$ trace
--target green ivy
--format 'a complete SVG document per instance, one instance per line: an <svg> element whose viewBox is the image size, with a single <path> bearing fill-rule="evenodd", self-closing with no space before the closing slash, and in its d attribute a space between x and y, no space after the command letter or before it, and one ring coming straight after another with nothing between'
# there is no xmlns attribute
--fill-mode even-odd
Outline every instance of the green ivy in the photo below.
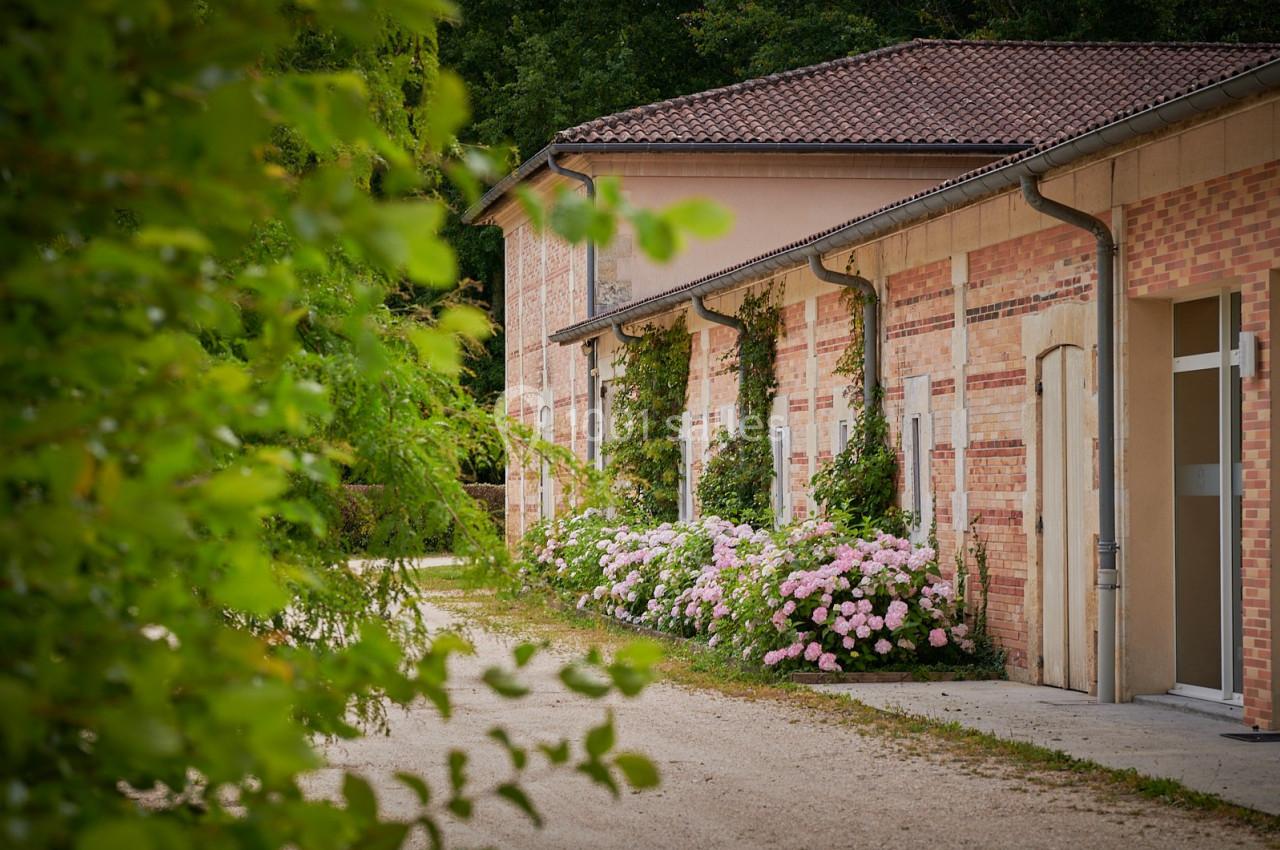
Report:
<svg viewBox="0 0 1280 850"><path fill-rule="evenodd" d="M768 422L777 389L776 364L778 338L782 331L780 293L770 288L759 293L747 295L736 316L745 326L735 345L723 358L731 370L742 370L738 404L741 426L733 435L723 429L718 434L696 489L702 513L760 527L771 526L774 520L770 486L773 480L773 461Z"/></svg>
<svg viewBox="0 0 1280 850"><path fill-rule="evenodd" d="M850 340L833 370L835 374L847 377L850 381L846 392L857 398L862 398L865 385L864 363L865 337L863 322L863 310L867 297L861 290L849 287L841 291L841 300L850 317ZM848 265L845 270L846 275L852 273L852 266Z"/></svg>
<svg viewBox="0 0 1280 850"><path fill-rule="evenodd" d="M623 374L616 380L613 413L617 437L606 444L606 452L610 459L610 470L617 480L623 506L639 518L661 522L678 520L681 452L678 434L681 416L685 410L691 351L691 337L682 317L669 328L646 327L641 338L623 346L614 362Z"/></svg>
<svg viewBox="0 0 1280 850"><path fill-rule="evenodd" d="M775 369L778 339L782 331L780 292L769 288L757 294L747 294L736 316L745 325L745 331L739 335L735 347L723 358L742 373L738 402L745 430L762 429L768 422L778 385Z"/></svg>
<svg viewBox="0 0 1280 850"><path fill-rule="evenodd" d="M889 424L883 409L883 390L878 386L870 397L857 405L847 445L816 473L811 483L814 496L828 518L850 527L870 525L893 534L906 534L907 515L896 504L897 457L889 441ZM850 313L850 341L833 371L851 380L846 392L855 398L861 398L866 377L864 373L865 329L861 318L866 296L856 290L846 289L843 300Z"/></svg>

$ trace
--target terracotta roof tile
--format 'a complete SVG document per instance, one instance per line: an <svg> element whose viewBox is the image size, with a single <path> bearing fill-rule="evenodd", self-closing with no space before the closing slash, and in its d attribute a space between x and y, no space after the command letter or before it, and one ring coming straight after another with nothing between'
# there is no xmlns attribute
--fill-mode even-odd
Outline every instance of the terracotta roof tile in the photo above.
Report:
<svg viewBox="0 0 1280 850"><path fill-rule="evenodd" d="M556 134L555 143L620 143L983 144L1032 145L1080 131L1112 115L1155 102L1172 92L1207 83L1277 54L1277 46L1191 43L1068 43L917 40L855 56L644 106L593 120Z"/></svg>
<svg viewBox="0 0 1280 850"><path fill-rule="evenodd" d="M760 265L773 258L818 242L831 235L865 221L877 219L894 210L906 207L927 196L939 194L950 188L1054 149L1084 135L1124 121L1137 114L1175 99L1189 96L1214 84L1280 59L1280 44L1228 46L1227 45L1130 45L1132 49L1146 50L1155 47L1176 47L1189 50L1227 46L1238 52L1216 54L1222 59L1232 59L1213 67L1197 66L1203 69L1200 77L1191 77L1146 97L1094 116L1089 120L1076 120L1066 129L1050 133L1031 146L944 181L935 186L892 202L878 209L832 226L782 246L646 297L638 299L557 331L556 335L573 332L579 327L609 316L623 313L650 302L658 302L675 293L686 291L736 272Z"/></svg>

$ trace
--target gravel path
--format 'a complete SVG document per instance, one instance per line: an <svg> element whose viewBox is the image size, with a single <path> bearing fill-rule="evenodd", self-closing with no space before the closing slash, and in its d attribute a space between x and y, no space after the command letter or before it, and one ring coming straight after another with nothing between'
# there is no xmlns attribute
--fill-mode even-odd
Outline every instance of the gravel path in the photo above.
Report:
<svg viewBox="0 0 1280 850"><path fill-rule="evenodd" d="M634 700L591 701L566 692L553 675L564 658L543 651L522 675L533 691L520 700L503 700L478 681L481 669L509 661L513 638L472 630L478 655L453 665L454 718L446 724L426 705L392 715L390 734L334 744L327 751L332 766L308 779L309 793L336 797L342 769L356 770L373 782L385 811L409 819L416 810L416 800L389 776L400 769L424 774L440 797L448 786L442 766L448 749L458 747L470 752L469 776L475 787L490 787L508 778L509 758L485 733L495 725L504 725L518 742L577 740L602 719L605 705L614 706L620 749L638 749L653 758L663 775L661 788L639 793L624 791L619 801L571 770L545 771L538 756L524 785L547 821L540 831L505 801L478 799L475 823L445 823L450 847L557 848L771 848L898 847L1076 848L1266 847L1261 837L1237 825L1083 787L1061 787L1050 776L1037 781L1010 770L947 758L947 752L912 754L893 740L840 725L825 725L820 714L657 683ZM457 624L453 614L431 607L432 617ZM424 835L415 833L412 847L426 846Z"/></svg>

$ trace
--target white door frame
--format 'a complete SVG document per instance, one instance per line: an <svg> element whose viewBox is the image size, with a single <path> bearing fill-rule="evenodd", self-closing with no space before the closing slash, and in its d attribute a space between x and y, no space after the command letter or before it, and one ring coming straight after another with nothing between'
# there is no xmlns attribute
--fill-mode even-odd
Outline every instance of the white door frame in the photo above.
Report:
<svg viewBox="0 0 1280 850"><path fill-rule="evenodd" d="M1172 374L1213 369L1218 371L1218 494L1219 516L1220 672L1221 688L1217 690L1201 686L1178 683L1169 691L1178 695L1243 705L1242 694L1234 690L1235 649L1233 567L1234 542L1239 533L1235 520L1233 507L1235 482L1232 442L1234 432L1231 369L1240 363L1240 349L1230 349L1231 296L1236 291L1228 288L1218 291L1218 351L1173 358ZM1206 300L1206 296L1197 296L1186 301ZM1175 604L1174 621L1174 635L1177 631Z"/></svg>

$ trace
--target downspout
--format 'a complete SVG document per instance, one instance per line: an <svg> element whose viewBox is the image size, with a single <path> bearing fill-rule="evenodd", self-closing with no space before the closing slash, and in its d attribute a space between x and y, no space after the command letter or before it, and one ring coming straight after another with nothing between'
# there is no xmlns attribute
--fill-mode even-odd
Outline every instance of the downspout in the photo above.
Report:
<svg viewBox="0 0 1280 850"><path fill-rule="evenodd" d="M1114 271L1116 247L1111 231L1105 223L1091 215L1043 196L1034 176L1022 176L1020 181L1023 197L1034 210L1092 233L1096 241L1097 289L1099 473L1098 608L1098 703L1115 703L1116 591L1118 578L1115 521L1115 474L1114 441L1115 424L1113 327L1114 315Z"/></svg>
<svg viewBox="0 0 1280 850"><path fill-rule="evenodd" d="M879 341L878 326L877 293L871 282L861 276L844 274L827 268L823 265L821 255L813 254L808 257L810 271L821 281L857 290L863 297L863 361L864 377L863 400L865 405L870 403L879 384L877 350Z"/></svg>
<svg viewBox="0 0 1280 850"><path fill-rule="evenodd" d="M746 330L744 323L736 317L714 311L706 307L701 295L696 294L691 297L691 304L696 315L708 321L726 326L736 330L740 339ZM735 407L738 417L738 424L740 428L742 415L741 402L744 383L744 371L739 363L738 376L738 392Z"/></svg>
<svg viewBox="0 0 1280 850"><path fill-rule="evenodd" d="M630 334L623 330L621 322L614 322L611 326L614 335L618 342L624 345L641 340L643 336Z"/></svg>
<svg viewBox="0 0 1280 850"><path fill-rule="evenodd" d="M598 339L593 338L588 341L587 358L588 382L587 439L587 461L592 464L597 458L597 405L599 400L598 381ZM586 244L586 310L588 320L596 315L596 253L594 241L589 238ZM556 160L554 153L549 153L546 166L554 173L577 181L585 187L586 194L593 204L596 196L595 183L590 175L561 166Z"/></svg>

